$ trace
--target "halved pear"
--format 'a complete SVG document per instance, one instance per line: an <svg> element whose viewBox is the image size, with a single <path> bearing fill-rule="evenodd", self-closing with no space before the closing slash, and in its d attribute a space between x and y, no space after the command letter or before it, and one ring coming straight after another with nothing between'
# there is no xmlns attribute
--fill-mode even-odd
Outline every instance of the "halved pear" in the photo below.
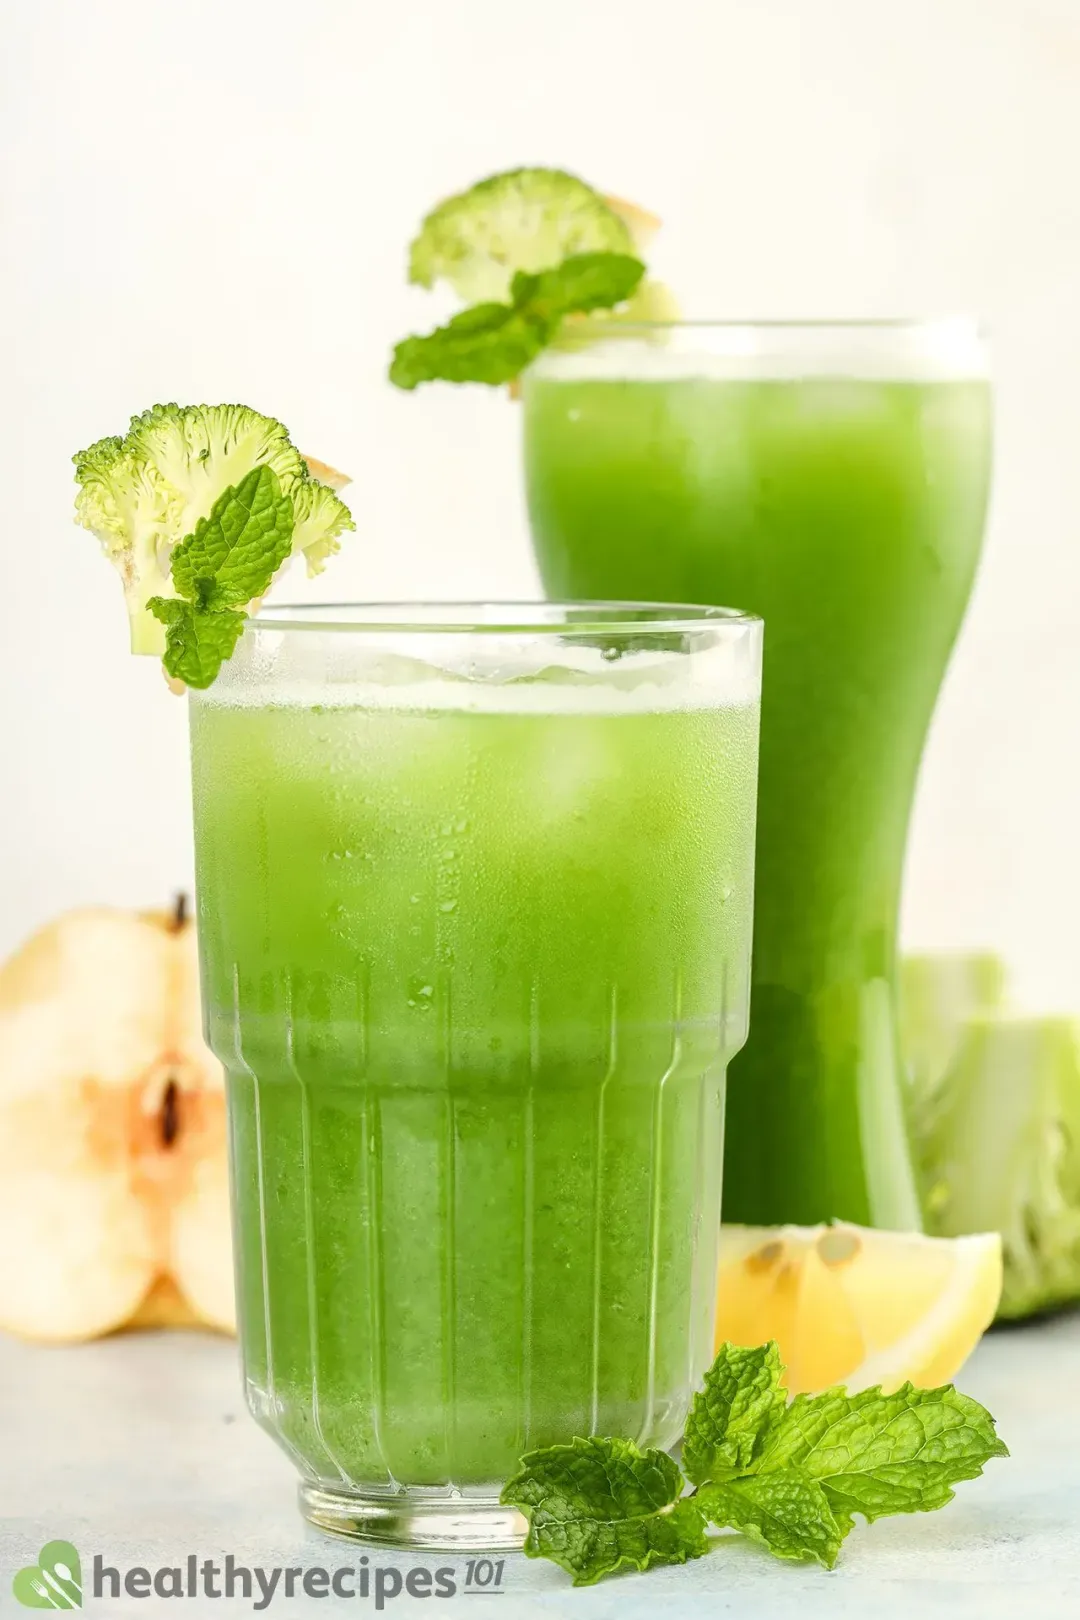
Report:
<svg viewBox="0 0 1080 1620"><path fill-rule="evenodd" d="M30 1338L57 1341L84 1340L139 1320L192 1320L231 1331L234 1319L225 1158L225 1107L222 1069L201 1038L195 932L183 913L141 915L98 907L70 913L37 934L0 971L0 1326Z"/></svg>

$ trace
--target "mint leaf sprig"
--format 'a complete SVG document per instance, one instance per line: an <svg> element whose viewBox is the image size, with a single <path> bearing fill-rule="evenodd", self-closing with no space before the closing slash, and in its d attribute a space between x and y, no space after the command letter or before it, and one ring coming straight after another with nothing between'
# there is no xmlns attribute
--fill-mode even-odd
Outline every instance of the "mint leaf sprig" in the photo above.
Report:
<svg viewBox="0 0 1080 1620"><path fill-rule="evenodd" d="M705 1517L695 1496L682 1496L686 1484L673 1458L655 1449L643 1451L627 1439L581 1439L529 1453L522 1460L521 1471L505 1486L501 1499L531 1517L524 1549L529 1556L551 1558L574 1576L574 1585L587 1585L626 1563L643 1572L654 1564L683 1563L706 1552Z"/></svg>
<svg viewBox="0 0 1080 1620"><path fill-rule="evenodd" d="M705 1534L707 1525L744 1533L778 1557L833 1566L857 1512L869 1521L888 1514L933 1510L953 1499L953 1484L979 1476L988 1459L1009 1455L988 1410L950 1385L920 1390L908 1383L889 1395L875 1387L852 1396L840 1388L788 1401L777 1344L771 1342L755 1349L724 1344L691 1407L682 1444L683 1473L668 1455L619 1439L582 1439L528 1453L500 1498L529 1517L525 1554L551 1559L571 1574L575 1585L588 1585L626 1564L640 1570L699 1557L717 1542Z"/></svg>
<svg viewBox="0 0 1080 1620"><path fill-rule="evenodd" d="M554 338L565 316L612 308L630 298L646 271L643 262L627 254L607 252L573 254L552 268L535 273L517 272L512 279L509 302L482 302L462 310L443 326L423 336L410 336L396 345L389 373L391 383L410 391L425 382L443 380L457 383L478 382L495 386L513 381Z"/></svg>
<svg viewBox="0 0 1080 1620"><path fill-rule="evenodd" d="M199 690L210 686L234 650L248 616L243 609L264 593L291 549L295 518L292 498L284 493L272 468L265 464L255 467L238 484L224 489L206 518L171 553L171 578L177 597L152 596L147 609L166 627L165 668L170 675Z"/></svg>

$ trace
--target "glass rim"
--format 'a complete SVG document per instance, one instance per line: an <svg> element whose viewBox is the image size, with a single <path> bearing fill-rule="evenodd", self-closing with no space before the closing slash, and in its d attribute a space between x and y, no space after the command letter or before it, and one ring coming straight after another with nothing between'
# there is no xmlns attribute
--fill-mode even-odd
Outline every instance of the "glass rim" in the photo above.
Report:
<svg viewBox="0 0 1080 1620"><path fill-rule="evenodd" d="M249 618L245 630L294 633L458 635L503 636L562 635L641 635L700 631L761 625L761 616L724 606L656 602L519 599L503 600L282 603L267 606Z"/></svg>
<svg viewBox="0 0 1080 1620"><path fill-rule="evenodd" d="M536 357L525 376L591 375L593 371L630 378L662 376L692 363L704 363L704 375L734 378L844 377L883 380L990 380L991 346L987 329L973 314L959 314L922 317L815 319L708 319L583 321L564 324L553 343ZM629 371L610 372L613 364L630 367Z"/></svg>

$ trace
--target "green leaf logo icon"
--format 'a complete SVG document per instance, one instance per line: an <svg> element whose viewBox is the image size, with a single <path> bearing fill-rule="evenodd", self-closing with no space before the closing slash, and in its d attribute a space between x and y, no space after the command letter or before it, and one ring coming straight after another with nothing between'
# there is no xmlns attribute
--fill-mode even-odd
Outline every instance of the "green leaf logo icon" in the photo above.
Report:
<svg viewBox="0 0 1080 1620"><path fill-rule="evenodd" d="M28 1566L18 1571L13 1580L14 1597L24 1606L37 1609L72 1610L82 1607L82 1574L80 1557L72 1543L62 1540L52 1540L42 1547L37 1565Z"/></svg>

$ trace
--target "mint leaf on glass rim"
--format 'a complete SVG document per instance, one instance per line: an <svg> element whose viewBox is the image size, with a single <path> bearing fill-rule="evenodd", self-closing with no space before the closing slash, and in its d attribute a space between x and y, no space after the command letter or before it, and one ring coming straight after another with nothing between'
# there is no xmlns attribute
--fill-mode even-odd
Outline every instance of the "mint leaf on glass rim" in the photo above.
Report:
<svg viewBox="0 0 1080 1620"><path fill-rule="evenodd" d="M293 500L283 493L273 469L265 463L254 468L236 485L224 489L209 513L173 551L171 562L171 581L178 595L203 607L240 607L260 596L291 549L294 523Z"/></svg>
<svg viewBox="0 0 1080 1620"><path fill-rule="evenodd" d="M535 273L517 272L511 284L512 301L519 307L528 307L555 316L612 308L630 298L644 276L645 266L641 261L627 254L604 252L591 252L572 256L552 268Z"/></svg>
<svg viewBox="0 0 1080 1620"><path fill-rule="evenodd" d="M693 1399L683 1442L682 1465L689 1479L696 1484L748 1471L765 1435L787 1406L787 1395L782 1385L783 1369L775 1341L756 1348L724 1344L704 1378L704 1387Z"/></svg>
<svg viewBox="0 0 1080 1620"><path fill-rule="evenodd" d="M153 597L147 604L150 611L166 628L166 648L163 661L169 675L196 689L204 689L212 684L223 664L232 654L246 622L246 614L230 608L206 608L174 598Z"/></svg>
<svg viewBox="0 0 1080 1620"><path fill-rule="evenodd" d="M199 690L211 685L241 636L247 616L241 609L263 593L293 546L294 508L272 468L264 463L254 468L236 485L224 489L207 516L173 549L170 577L178 597L153 596L146 604L150 614L166 627L165 668L169 675Z"/></svg>
<svg viewBox="0 0 1080 1620"><path fill-rule="evenodd" d="M477 382L496 386L513 380L539 354L550 338L547 323L512 305L486 302L461 311L445 325L424 336L408 337L396 345L389 375L392 384L408 391L424 382L440 380L458 383Z"/></svg>
<svg viewBox="0 0 1080 1620"><path fill-rule="evenodd" d="M614 308L631 296L646 270L640 261L623 253L595 252L572 255L554 268L534 273L517 272L512 279L510 303L486 302L470 306L430 333L406 338L396 345L388 376L394 385L409 391L426 381L475 382L495 386L514 381L553 339L564 316Z"/></svg>
<svg viewBox="0 0 1080 1620"><path fill-rule="evenodd" d="M691 1500L698 1502L706 1519L715 1526L733 1529L750 1537L778 1557L791 1560L815 1560L830 1570L834 1567L846 1530L835 1516L823 1486L795 1469L785 1469L734 1479L724 1483L704 1485Z"/></svg>
<svg viewBox="0 0 1080 1620"><path fill-rule="evenodd" d="M682 1497L684 1482L676 1463L661 1450L641 1450L628 1439L581 1439L526 1454L516 1475L505 1486L500 1499L528 1515L531 1525L523 1548L528 1556L552 1559L572 1575L575 1585L588 1585L626 1564L643 1571L657 1564L681 1564L708 1551L702 1511L694 1498Z"/></svg>

